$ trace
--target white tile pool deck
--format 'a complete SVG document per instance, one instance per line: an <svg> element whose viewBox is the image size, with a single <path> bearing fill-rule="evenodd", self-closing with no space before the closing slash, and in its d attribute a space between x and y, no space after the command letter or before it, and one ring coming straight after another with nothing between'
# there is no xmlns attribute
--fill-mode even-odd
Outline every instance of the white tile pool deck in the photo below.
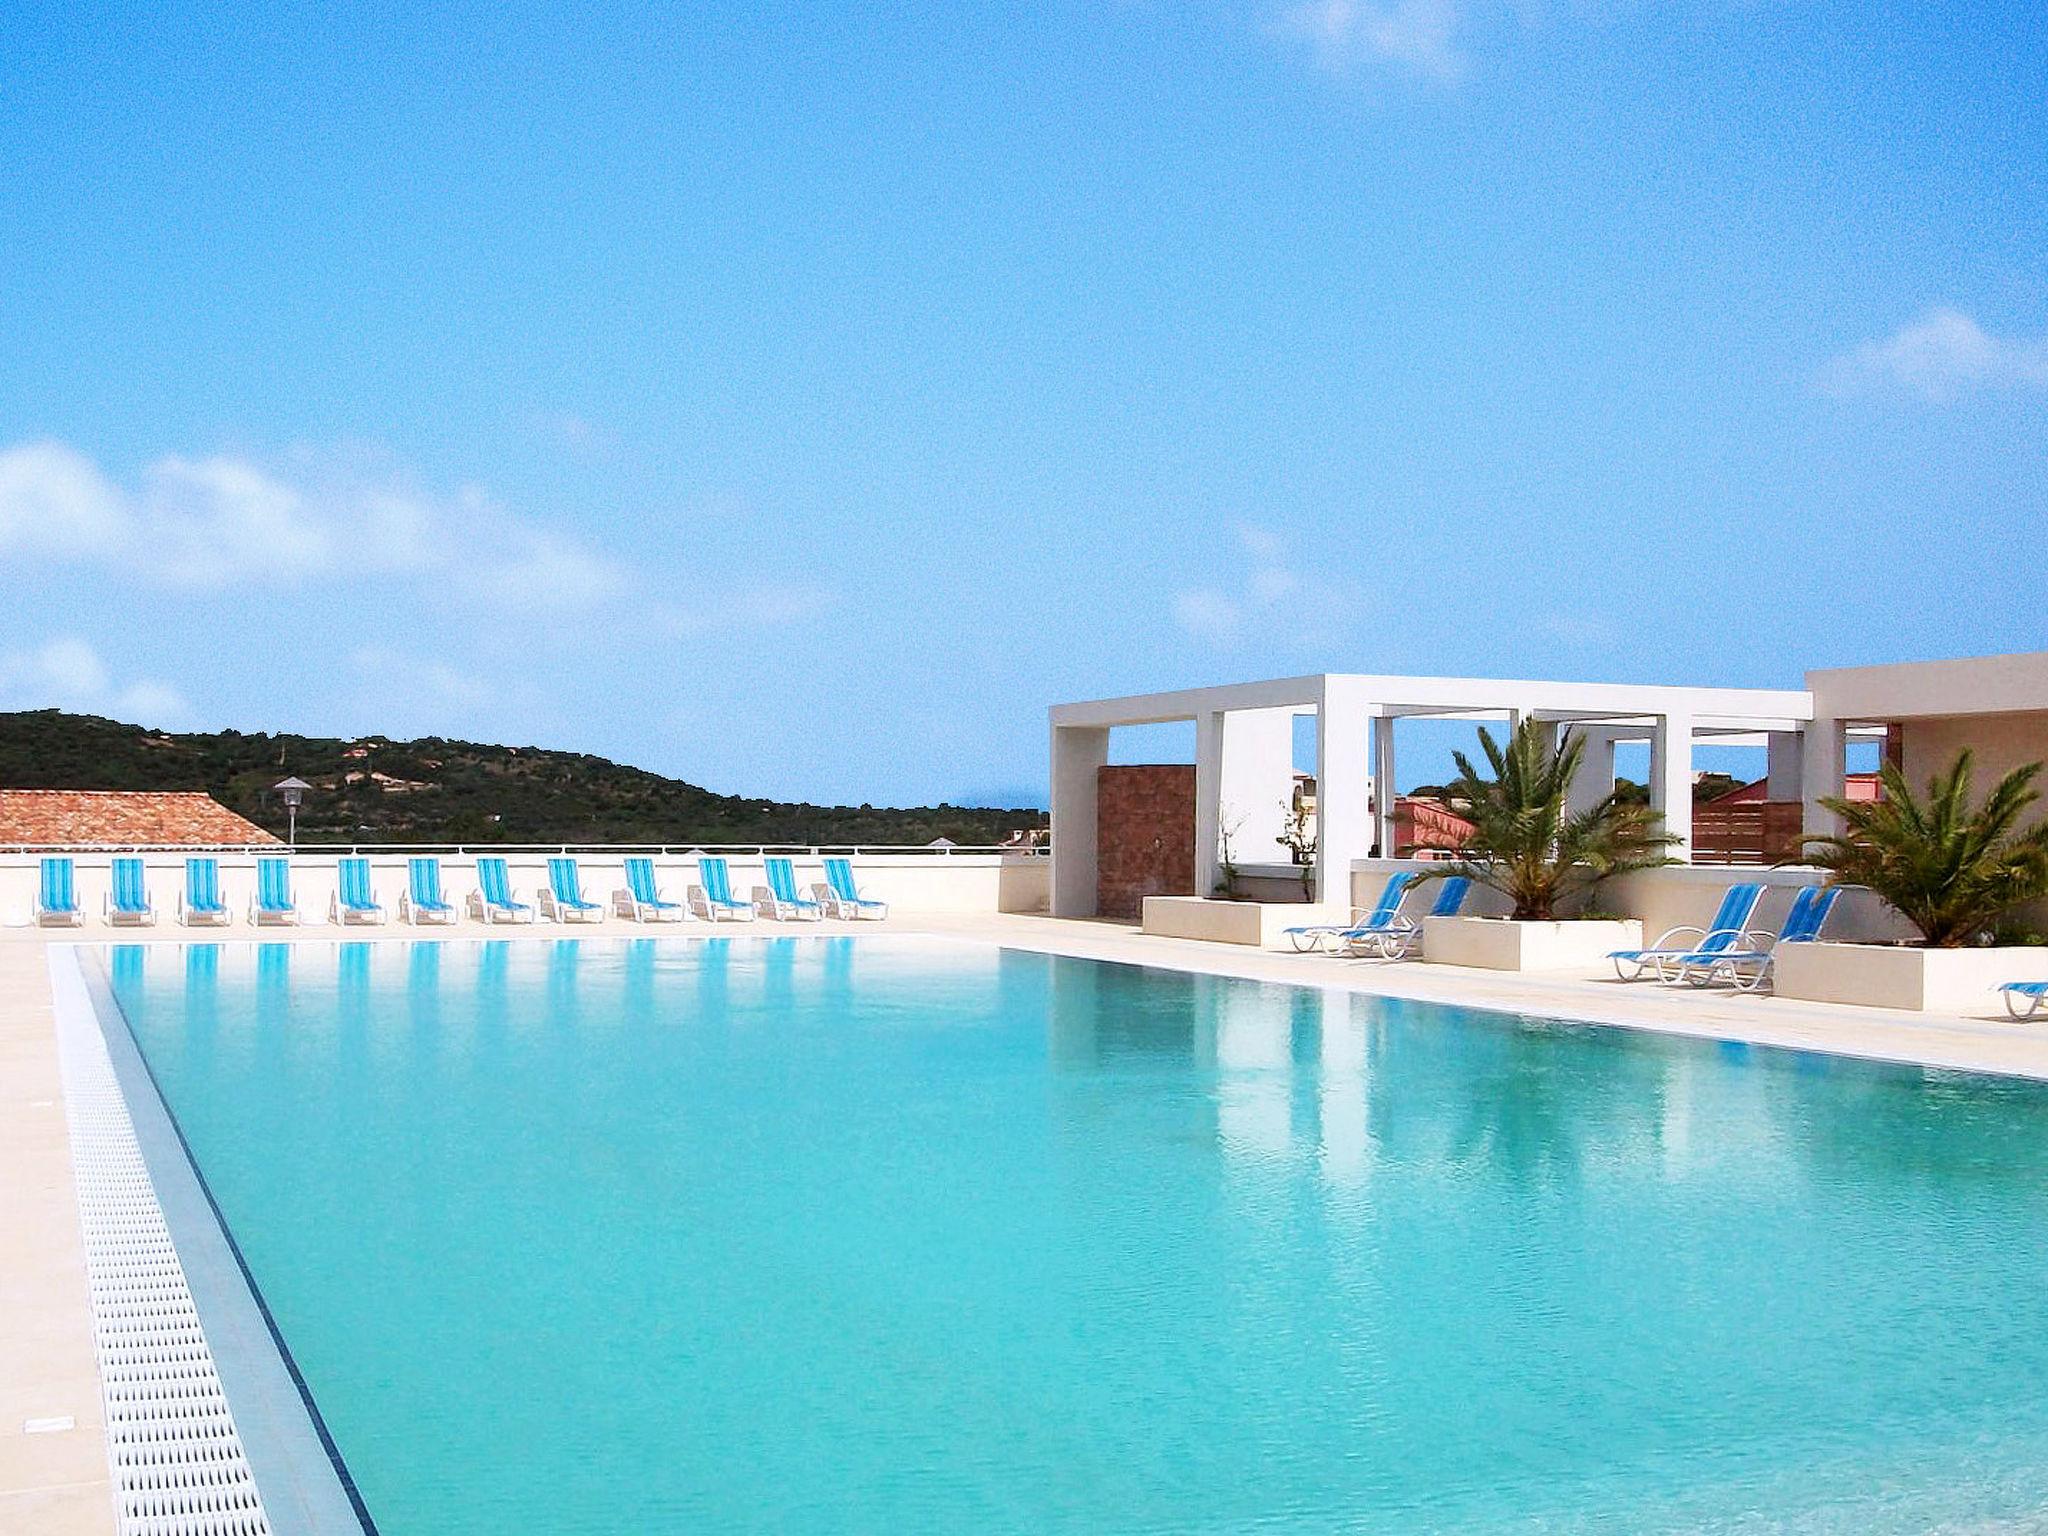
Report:
<svg viewBox="0 0 2048 1536"><path fill-rule="evenodd" d="M116 1526L45 951L48 942L168 941L258 937L245 925L193 932L167 924L151 930L0 930L0 1532L106 1535ZM818 931L942 935L1095 959L1125 961L1255 980L1300 983L1687 1035L2048 1079L2048 1023L2017 1024L1989 1012L1981 1017L1919 1015L1604 981L1588 974L1544 977L1256 951L1228 945L1146 936L1125 925L1024 916L899 914L886 923L720 926L720 936ZM483 937L486 929L468 923L451 928L264 929L262 939L301 942ZM609 918L599 924L488 930L491 938L707 936L714 930L701 923L645 927Z"/></svg>

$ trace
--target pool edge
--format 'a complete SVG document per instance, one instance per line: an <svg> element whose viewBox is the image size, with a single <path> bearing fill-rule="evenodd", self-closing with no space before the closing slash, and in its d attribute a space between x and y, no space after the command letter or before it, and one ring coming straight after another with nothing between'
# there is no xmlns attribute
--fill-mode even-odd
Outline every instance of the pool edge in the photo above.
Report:
<svg viewBox="0 0 2048 1536"><path fill-rule="evenodd" d="M89 963L84 944L49 946L50 980L78 1182L81 1223L86 1227L95 1343L104 1398L109 1389L109 1334L120 1319L107 1294L106 1264L92 1259L95 1206L110 1193L87 1189L95 1135L117 1156L124 1131L141 1163L148 1187L113 1190L130 1220L158 1219L168 1239L172 1262L156 1265L162 1283L177 1282L187 1293L202 1336L187 1368L215 1375L226 1404L227 1435L205 1443L166 1434L139 1490L160 1504L164 1467L184 1448L215 1480L233 1468L217 1461L224 1454L243 1458L263 1525L277 1536L376 1536L376 1528L216 1207L102 973ZM118 1508L134 1491L116 1449L119 1418L107 1399L108 1442ZM120 1111L118 1125L83 1113L102 1070ZM227 1529L195 1509L188 1528L196 1533ZM151 1531L176 1531L177 1518L161 1512L151 1515Z"/></svg>

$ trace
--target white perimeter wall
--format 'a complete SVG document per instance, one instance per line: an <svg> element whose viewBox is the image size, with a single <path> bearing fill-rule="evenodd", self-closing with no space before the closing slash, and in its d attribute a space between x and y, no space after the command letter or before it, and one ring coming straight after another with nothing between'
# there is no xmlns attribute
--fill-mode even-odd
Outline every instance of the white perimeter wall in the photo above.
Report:
<svg viewBox="0 0 2048 1536"><path fill-rule="evenodd" d="M1050 861L1042 856L987 854L863 854L851 858L859 889L903 912L1043 912L1049 899ZM303 918L324 920L336 886L337 853L300 853L292 856L293 891ZM39 876L38 854L0 854L0 925L29 924ZM143 853L150 896L163 922L173 922L184 879L184 852ZM624 886L624 853L575 851L585 898L608 903L614 889ZM90 920L99 917L109 885L112 853L67 853L73 861L80 906ZM221 853L218 857L223 898L237 920L246 918L255 883L255 854ZM368 853L377 896L395 920L398 897L407 886L407 853ZM443 894L459 906L476 887L476 853L441 854ZM546 853L506 853L514 895L528 902L546 882ZM665 896L679 902L697 877L694 859L655 855L656 878ZM760 856L726 855L734 893L743 898L766 879ZM800 888L824 879L822 863L815 857L793 855Z"/></svg>

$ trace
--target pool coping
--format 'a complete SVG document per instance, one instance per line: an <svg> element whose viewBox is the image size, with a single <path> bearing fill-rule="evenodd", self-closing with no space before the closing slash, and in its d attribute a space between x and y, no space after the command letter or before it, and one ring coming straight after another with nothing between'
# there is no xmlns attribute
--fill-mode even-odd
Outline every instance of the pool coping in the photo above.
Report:
<svg viewBox="0 0 2048 1536"><path fill-rule="evenodd" d="M274 1536L377 1536L373 1523L145 1060L103 971L84 952L103 945L52 944L48 951L59 1043L72 1051L103 1050L157 1207L204 1336L202 1347L225 1396L239 1455L245 1459L262 1517ZM67 1062L65 1091L75 1137L94 1133L80 1118L74 1092L77 1075ZM102 1298L94 1285L95 1339L101 1334ZM116 1507L123 1496L122 1466L114 1459ZM175 1531L175 1518L157 1516L149 1528ZM106 1390L106 1345L101 1341L102 1388ZM175 1448L151 1468L155 1481ZM109 1402L109 1449L112 1454L114 1413Z"/></svg>

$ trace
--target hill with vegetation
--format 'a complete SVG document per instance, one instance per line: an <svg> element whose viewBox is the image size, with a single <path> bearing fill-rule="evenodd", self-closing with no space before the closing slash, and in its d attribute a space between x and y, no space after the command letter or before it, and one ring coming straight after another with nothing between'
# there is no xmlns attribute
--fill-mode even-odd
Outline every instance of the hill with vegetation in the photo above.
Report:
<svg viewBox="0 0 2048 1536"><path fill-rule="evenodd" d="M43 710L0 714L0 788L203 790L245 817L283 836L287 811L272 786L289 775L311 783L297 821L300 841L400 843L925 844L942 837L961 844L990 844L1047 822L1037 809L831 807L721 795L688 783L586 754L428 738L399 742L380 737L345 739L235 732L169 734L93 716Z"/></svg>

